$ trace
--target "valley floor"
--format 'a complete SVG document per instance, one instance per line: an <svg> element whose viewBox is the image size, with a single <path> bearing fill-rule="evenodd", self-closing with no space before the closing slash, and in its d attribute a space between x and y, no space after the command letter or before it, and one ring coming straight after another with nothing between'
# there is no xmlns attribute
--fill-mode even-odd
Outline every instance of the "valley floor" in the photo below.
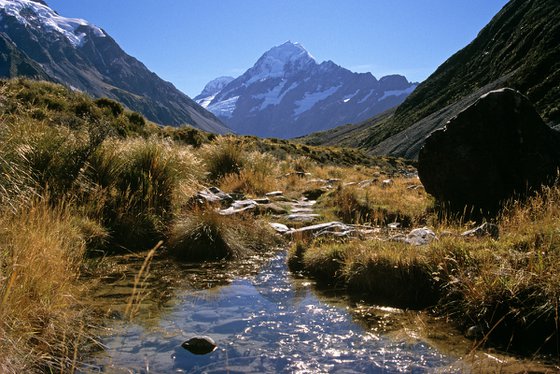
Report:
<svg viewBox="0 0 560 374"><path fill-rule="evenodd" d="M132 282L140 290L153 255L165 256L181 263L240 258L266 252L277 246L290 246L289 268L354 293L364 294L369 302L406 308L423 308L456 324L481 346L494 346L508 352L547 353L557 362L557 318L560 277L560 188L549 188L524 203L512 202L493 223L498 228L461 235L478 224L442 215L420 184L412 163L392 158L369 158L359 151L305 146L275 139L263 140L250 137L215 137L187 127L175 129L157 127L110 99L95 100L52 84L18 80L0 82L0 244L0 372L74 371L86 352L97 343L90 326L99 323L98 312L91 304L93 290L101 278L113 272L113 253L143 253L146 258ZM133 291L125 314L132 319L142 294Z"/></svg>

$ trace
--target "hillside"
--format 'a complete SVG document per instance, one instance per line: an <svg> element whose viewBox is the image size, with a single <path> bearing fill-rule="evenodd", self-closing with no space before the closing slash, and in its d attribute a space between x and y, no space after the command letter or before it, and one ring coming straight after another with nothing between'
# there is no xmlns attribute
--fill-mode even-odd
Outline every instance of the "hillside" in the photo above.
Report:
<svg viewBox="0 0 560 374"><path fill-rule="evenodd" d="M219 133L231 132L215 116L201 107L186 95L147 69L143 63L124 52L114 39L102 29L84 20L64 17L58 14L44 3L28 0L0 0L0 77L9 78L22 76L53 81L97 97L107 97L120 101L131 109L142 113L150 120L160 124L178 125L189 124L204 130Z"/></svg>
<svg viewBox="0 0 560 374"><path fill-rule="evenodd" d="M545 121L554 126L560 122L560 2L553 0L512 0L503 8L469 45L448 59L397 108L394 113L380 118L376 117L345 129L336 129L329 133L315 134L303 140L313 144L338 144L366 148L377 154L387 154L415 158L425 136L435 129L444 125L446 121L482 94L496 88L512 87L526 94L534 104Z"/></svg>

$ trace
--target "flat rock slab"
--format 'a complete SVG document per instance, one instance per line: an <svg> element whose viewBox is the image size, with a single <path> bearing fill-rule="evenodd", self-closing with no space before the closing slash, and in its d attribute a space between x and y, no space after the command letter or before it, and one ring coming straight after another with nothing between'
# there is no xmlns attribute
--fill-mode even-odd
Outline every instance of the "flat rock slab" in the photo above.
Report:
<svg viewBox="0 0 560 374"><path fill-rule="evenodd" d="M292 210L291 208L291 213L295 214L296 213L312 213L314 210L311 208L293 208Z"/></svg>
<svg viewBox="0 0 560 374"><path fill-rule="evenodd" d="M306 222L311 222L315 221L320 218L320 214L306 213L293 213L295 214L290 214L286 217L289 221Z"/></svg>
<svg viewBox="0 0 560 374"><path fill-rule="evenodd" d="M221 203L228 204L233 202L234 198L230 195L222 191L216 187L209 187L200 191L195 195L194 199L200 203Z"/></svg>
<svg viewBox="0 0 560 374"><path fill-rule="evenodd" d="M267 193L264 195L267 197L276 197L283 196L283 191L272 191Z"/></svg>
<svg viewBox="0 0 560 374"><path fill-rule="evenodd" d="M293 229L288 227L287 225L279 223L269 223L270 226L277 232L281 234L285 234L289 232L293 231Z"/></svg>
<svg viewBox="0 0 560 374"><path fill-rule="evenodd" d="M285 233L288 234L306 234L316 236L323 236L346 237L361 235L369 235L379 233L381 229L377 228L347 224L336 221L330 222L312 225L295 229L291 229Z"/></svg>

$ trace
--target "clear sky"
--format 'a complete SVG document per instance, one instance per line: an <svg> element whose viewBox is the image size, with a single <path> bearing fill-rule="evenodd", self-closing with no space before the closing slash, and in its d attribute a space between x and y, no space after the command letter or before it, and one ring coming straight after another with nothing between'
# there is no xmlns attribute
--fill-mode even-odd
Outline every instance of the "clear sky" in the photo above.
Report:
<svg viewBox="0 0 560 374"><path fill-rule="evenodd" d="M83 18L106 30L126 52L142 61L148 68L192 97L199 93L207 82L219 76L228 75L236 77L252 66L265 51L288 40L301 43L319 62L330 60L353 71L370 72L378 78L386 74L400 73L412 81L421 81L428 77L442 62L471 41L485 24L506 4L508 0L46 0L49 5L63 16Z"/></svg>

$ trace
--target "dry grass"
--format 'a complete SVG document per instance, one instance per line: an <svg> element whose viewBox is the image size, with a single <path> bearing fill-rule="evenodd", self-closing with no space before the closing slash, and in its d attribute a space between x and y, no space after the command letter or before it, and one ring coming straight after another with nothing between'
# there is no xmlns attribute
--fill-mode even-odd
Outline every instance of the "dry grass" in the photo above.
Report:
<svg viewBox="0 0 560 374"><path fill-rule="evenodd" d="M83 209L87 215L102 222L111 233L113 242L131 249L146 249L152 246L165 235L180 206L186 203L188 199L200 186L199 180L203 174L201 164L188 147L180 147L171 142L154 139L144 139L138 138L125 140L108 140L89 158L79 181Z"/></svg>
<svg viewBox="0 0 560 374"><path fill-rule="evenodd" d="M382 225L394 222L399 222L406 227L424 224L427 217L427 211L433 204L431 199L425 192L423 188L416 188L420 183L414 178L397 177L392 179L390 183L383 183L383 179L379 178L373 179L370 183L363 186L352 185L348 186L339 185L334 191L322 199L322 205L333 210L336 216L343 221L349 223L371 223L377 225Z"/></svg>
<svg viewBox="0 0 560 374"><path fill-rule="evenodd" d="M235 138L230 136L219 136L211 143L203 146L200 151L207 173L207 177L210 182L217 182L224 177L230 174L239 174L245 162L245 153L243 150L243 144L239 144Z"/></svg>
<svg viewBox="0 0 560 374"><path fill-rule="evenodd" d="M21 209L15 213L5 212L0 216L0 243L2 250L0 254L0 351L0 372L28 372L46 370L63 372L74 366L74 352L84 339L79 321L81 308L77 307L81 290L78 284L79 269L85 248L85 242L70 212L62 206L52 208L43 199L32 203L30 207Z"/></svg>
<svg viewBox="0 0 560 374"><path fill-rule="evenodd" d="M183 261L190 262L209 261L241 257L276 247L279 243L278 238L266 223L254 219L250 216L223 216L211 208L202 207L190 212L186 216L175 223L171 233L168 245L170 253L175 257Z"/></svg>
<svg viewBox="0 0 560 374"><path fill-rule="evenodd" d="M362 294L370 301L387 305L410 308L420 308L432 305L437 295L430 272L431 260L425 250L417 247L409 247L405 244L393 242L386 242L376 239L371 239L364 241L353 240L342 242L325 241L312 243L307 249L302 249L303 243L298 243L299 253L294 252L290 258L293 264L296 264L294 256L299 255L304 269L316 277L324 281L342 284L350 291Z"/></svg>
<svg viewBox="0 0 560 374"><path fill-rule="evenodd" d="M242 193L248 195L257 196L261 196L268 192L274 191L280 188L279 178L280 170L278 161L271 155L256 152L252 152L243 156L244 162L243 167L236 173L231 173L224 176L220 182L220 189L230 192Z"/></svg>
<svg viewBox="0 0 560 374"><path fill-rule="evenodd" d="M404 244L374 239L364 241L300 243L298 248L290 253L292 265L299 265L318 278L336 280L350 290L367 293L376 301L398 306L413 307L437 306L439 312L451 318L464 328L477 326L486 333L485 339L509 349L533 352L543 349L549 352L557 352L560 296L560 187L552 187L524 202L512 202L498 220L501 232L499 241L489 237L467 238L460 235L466 226L448 221L438 226L438 233L448 233L426 247L415 247Z"/></svg>

